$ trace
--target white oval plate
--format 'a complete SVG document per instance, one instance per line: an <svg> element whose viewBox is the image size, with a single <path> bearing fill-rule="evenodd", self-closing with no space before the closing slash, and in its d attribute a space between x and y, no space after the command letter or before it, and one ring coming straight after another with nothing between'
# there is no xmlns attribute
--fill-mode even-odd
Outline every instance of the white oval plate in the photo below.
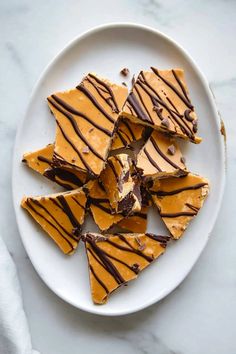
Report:
<svg viewBox="0 0 236 354"><path fill-rule="evenodd" d="M206 81L191 57L175 42L156 30L136 24L109 24L92 29L74 40L55 58L43 73L33 92L25 117L18 131L15 145L13 175L13 194L16 216L23 243L33 265L40 276L52 291L69 303L88 312L106 315L120 315L134 312L144 308L162 299L180 284L192 268L206 244L216 219L222 197L224 186L224 148L223 139L220 133L220 123L212 96ZM85 253L82 241L74 257L63 256L54 244L29 217L20 207L20 202L23 195L39 195L54 192L59 188L30 170L21 163L22 154L44 146L54 140L55 122L48 109L45 98L51 93L75 87L86 73L93 71L116 82L126 81L118 74L123 67L129 67L131 74L128 81L130 81L133 73L137 73L142 69L148 69L151 65L160 68L181 68L185 70L191 97L199 117L199 134L204 138L200 146L189 143L182 143L189 169L209 178L211 182L211 193L199 215L191 224L181 240L169 246L165 255L156 261L133 282L114 293L104 306L96 306L91 302L88 272ZM148 231L160 234L166 234L166 230L161 223L156 211L151 210L148 221ZM91 229L91 224L87 221L85 229Z"/></svg>

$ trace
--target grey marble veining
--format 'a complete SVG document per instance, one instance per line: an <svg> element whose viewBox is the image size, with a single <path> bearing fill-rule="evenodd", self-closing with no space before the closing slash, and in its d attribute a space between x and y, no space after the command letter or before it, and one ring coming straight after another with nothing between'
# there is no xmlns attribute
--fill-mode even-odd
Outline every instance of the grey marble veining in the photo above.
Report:
<svg viewBox="0 0 236 354"><path fill-rule="evenodd" d="M35 1L25 0L0 1L1 38L0 95L1 110L0 121L0 152L1 168L0 179L1 203L0 218L1 232L16 263L22 285L24 302L32 334L34 347L44 354L110 353L117 354L125 353L134 354L236 354L235 328L236 308L235 304L236 292L236 239L234 234L236 185L235 181L236 169L236 125L233 109L236 93L236 50L235 43L236 23L235 19L236 5L235 0L201 0L197 1L189 0L122 0L118 1L102 0ZM199 64L209 81L227 131L227 149L228 153L226 190L221 210L210 240L198 262L187 278L175 291L162 301L143 311L125 317L105 318L85 313L70 306L55 296L42 282L34 270L21 244L14 216L11 195L11 165L13 145L17 126L26 108L34 84L46 64L70 40L83 31L93 26L110 21L133 21L153 26L171 36L186 48Z"/></svg>

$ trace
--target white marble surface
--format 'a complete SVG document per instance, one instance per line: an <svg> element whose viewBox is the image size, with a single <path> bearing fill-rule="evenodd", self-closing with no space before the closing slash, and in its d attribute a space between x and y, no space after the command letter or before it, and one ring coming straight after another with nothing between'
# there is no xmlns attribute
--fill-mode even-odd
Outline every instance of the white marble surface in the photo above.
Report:
<svg viewBox="0 0 236 354"><path fill-rule="evenodd" d="M236 48L235 44L236 22L236 1L232 0L187 0L121 0L117 1L105 0L32 1L2 0L0 6L1 37L0 98L1 105L0 128L0 156L1 162L0 185L1 203L0 218L1 232L16 263L23 291L23 298L32 334L33 346L44 354L57 354L98 353L161 354L236 354L235 330L236 310L236 240L234 229L235 216L234 197L236 197L235 177L236 173L236 126L233 108L236 92ZM209 243L191 273L178 289L160 303L138 313L124 317L105 318L88 314L71 307L55 296L42 282L34 270L22 246L16 224L11 197L11 169L12 151L17 125L23 114L33 87L39 75L47 63L70 40L83 31L95 25L115 21L131 21L151 25L171 36L186 48L195 59L207 77L215 95L219 110L226 125L228 161L226 190L221 210Z"/></svg>

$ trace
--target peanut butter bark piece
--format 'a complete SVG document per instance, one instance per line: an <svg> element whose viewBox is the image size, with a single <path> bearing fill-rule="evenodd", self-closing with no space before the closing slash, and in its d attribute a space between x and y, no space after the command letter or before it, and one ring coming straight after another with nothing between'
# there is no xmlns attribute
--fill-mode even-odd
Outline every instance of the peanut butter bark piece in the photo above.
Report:
<svg viewBox="0 0 236 354"><path fill-rule="evenodd" d="M93 302L96 304L103 304L107 301L108 297L111 293L122 285L136 278L140 272L144 269L155 259L164 253L169 237L167 236L159 236L151 234L126 234L102 235L93 233L89 233L82 236L86 248L89 267L91 293Z"/></svg>
<svg viewBox="0 0 236 354"><path fill-rule="evenodd" d="M24 153L22 161L26 163L28 167L29 167L42 175L69 190L78 188L85 184L88 178L88 175L82 171L78 171L74 169L61 167L54 167L52 161L54 149L54 144L49 144L43 148L33 152Z"/></svg>
<svg viewBox="0 0 236 354"><path fill-rule="evenodd" d="M209 183L207 179L193 174L188 174L187 176L180 178L173 178L160 180L159 184L156 188L152 186L150 189L154 205L156 205L165 224L174 239L178 239L182 236L190 221L197 215L205 200L209 192Z"/></svg>
<svg viewBox="0 0 236 354"><path fill-rule="evenodd" d="M137 157L137 169L141 171L143 177L146 179L164 178L172 176L182 176L188 174L184 161L185 161L183 157L179 147L176 141L164 134L154 130L150 137L144 146L139 153Z"/></svg>
<svg viewBox="0 0 236 354"><path fill-rule="evenodd" d="M106 168L101 172L100 179L108 196L111 206L112 210L117 213L123 213L125 216L133 212L141 211L141 203L140 184L136 177L132 177L132 172L133 164L131 158L126 154L119 154L119 155L108 157Z"/></svg>
<svg viewBox="0 0 236 354"><path fill-rule="evenodd" d="M116 225L123 229L127 230L130 232L146 232L147 224L147 207L142 207L141 211L127 217L121 214L112 214L111 209L110 203L105 190L102 184L98 180L94 180L87 183L86 188L88 192L89 205L89 209L93 217L94 221L99 228L103 232L108 230L112 227Z"/></svg>
<svg viewBox="0 0 236 354"><path fill-rule="evenodd" d="M127 88L123 86L117 85L90 73L82 81L76 88L65 92L59 92L48 97L48 102L50 109L54 115L57 122L55 147L53 156L54 162L59 166L63 166L72 167L95 177L99 175L103 168L110 148L113 131L121 109L127 96Z"/></svg>
<svg viewBox="0 0 236 354"><path fill-rule="evenodd" d="M59 193L41 197L25 197L22 199L21 206L28 211L33 218L53 240L64 254L72 254L77 247L80 238L81 228L84 221L87 198L85 193L82 188L67 192Z"/></svg>
<svg viewBox="0 0 236 354"><path fill-rule="evenodd" d="M118 123L118 125L114 134L113 141L111 146L111 150L116 150L121 148L125 148L129 147L135 142L142 140L144 136L147 129L144 125L134 123L127 119L121 119Z"/></svg>
<svg viewBox="0 0 236 354"><path fill-rule="evenodd" d="M122 113L122 115L136 122L152 126L153 128L190 141L194 143L200 143L202 139L196 136L197 130L197 117L192 104L190 100L183 70L179 69L165 70L161 70L151 67L151 71L141 71L136 80L131 92L128 97Z"/></svg>

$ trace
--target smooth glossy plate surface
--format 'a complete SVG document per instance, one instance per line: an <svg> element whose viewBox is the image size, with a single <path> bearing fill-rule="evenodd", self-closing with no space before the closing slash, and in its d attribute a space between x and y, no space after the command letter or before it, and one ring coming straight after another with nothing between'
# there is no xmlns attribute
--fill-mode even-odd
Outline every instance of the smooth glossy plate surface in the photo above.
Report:
<svg viewBox="0 0 236 354"><path fill-rule="evenodd" d="M220 122L208 84L190 57L174 42L159 32L143 26L131 24L110 24L93 29L71 42L52 62L47 68L36 86L23 121L18 131L15 146L13 174L13 195L17 221L24 246L36 270L44 281L56 294L69 303L83 310L104 315L119 315L134 312L144 308L161 299L172 291L186 276L193 266L205 246L216 219L222 197L224 185L224 149L223 138L220 134ZM199 117L199 135L203 137L203 142L199 145L188 143L182 144L189 169L206 177L211 181L211 193L199 215L191 224L181 240L170 245L165 255L159 259L140 275L139 279L113 294L106 305L96 307L91 301L86 258L82 241L76 254L71 257L62 255L54 244L36 225L20 207L20 202L23 195L39 195L54 192L60 188L30 170L20 162L23 153L42 147L54 139L55 122L48 109L45 97L54 92L75 87L87 72L92 71L118 82L125 80L118 74L123 67L129 67L131 75L151 66L155 66L162 69L180 67L185 70L191 97ZM152 210L149 215L148 230L160 234L166 234L166 230L161 223L156 211ZM92 229L91 222L86 222L86 229Z"/></svg>

